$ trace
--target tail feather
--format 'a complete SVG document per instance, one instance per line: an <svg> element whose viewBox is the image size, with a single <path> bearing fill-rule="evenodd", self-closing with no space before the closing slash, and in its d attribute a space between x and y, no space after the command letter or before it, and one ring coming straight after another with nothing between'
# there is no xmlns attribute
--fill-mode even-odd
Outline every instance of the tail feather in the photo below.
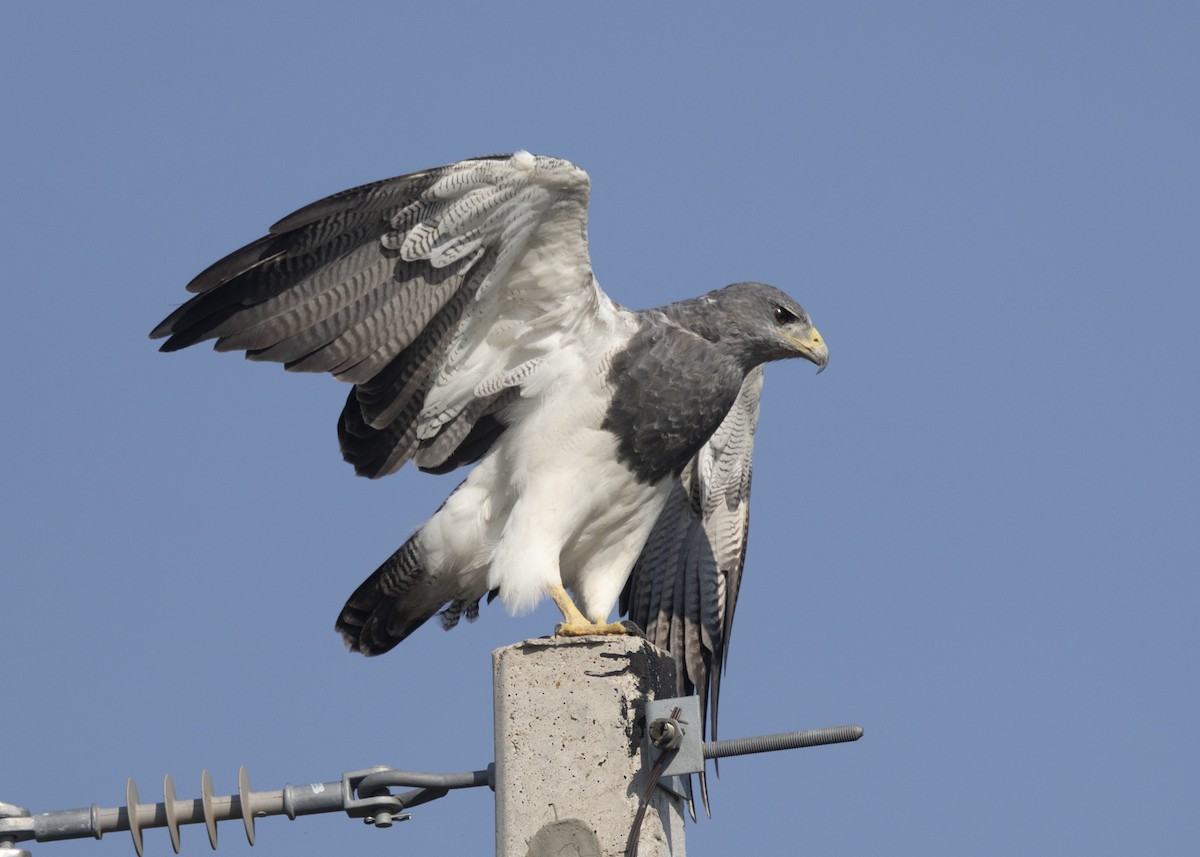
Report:
<svg viewBox="0 0 1200 857"><path fill-rule="evenodd" d="M389 651L439 611L451 598L439 591L427 569L415 534L359 586L346 602L335 626L349 650L372 656Z"/></svg>

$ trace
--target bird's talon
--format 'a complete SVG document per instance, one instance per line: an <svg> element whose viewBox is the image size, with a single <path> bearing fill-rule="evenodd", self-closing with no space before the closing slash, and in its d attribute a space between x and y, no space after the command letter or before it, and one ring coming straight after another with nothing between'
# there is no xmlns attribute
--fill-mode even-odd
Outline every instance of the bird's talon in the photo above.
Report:
<svg viewBox="0 0 1200 857"><path fill-rule="evenodd" d="M625 627L627 635L648 639L646 632L637 624L631 620L622 620L619 624Z"/></svg>

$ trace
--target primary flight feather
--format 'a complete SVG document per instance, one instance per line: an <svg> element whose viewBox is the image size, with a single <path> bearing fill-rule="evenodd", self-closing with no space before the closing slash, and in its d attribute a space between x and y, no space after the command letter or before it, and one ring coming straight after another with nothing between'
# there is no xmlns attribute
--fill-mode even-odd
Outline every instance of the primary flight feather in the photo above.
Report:
<svg viewBox="0 0 1200 857"><path fill-rule="evenodd" d="M624 633L609 617L615 603L676 659L680 692L699 692L716 733L718 690L744 561L753 441L765 362L799 356L824 368L829 352L804 310L781 290L759 283L740 283L664 307L634 311L614 303L595 282L587 250L588 176L568 161L521 152L461 162L354 188L309 205L275 224L269 233L204 270L187 287L197 294L153 329L165 352L214 338L216 350L239 350L297 371L328 372L352 385L338 428L341 451L358 473L375 479L411 462L436 474L475 463L441 508L350 596L336 623L349 649L371 655L386 652L436 614L446 628L477 616L481 599L498 596L512 612L527 610L549 594L564 614L556 634Z"/></svg>

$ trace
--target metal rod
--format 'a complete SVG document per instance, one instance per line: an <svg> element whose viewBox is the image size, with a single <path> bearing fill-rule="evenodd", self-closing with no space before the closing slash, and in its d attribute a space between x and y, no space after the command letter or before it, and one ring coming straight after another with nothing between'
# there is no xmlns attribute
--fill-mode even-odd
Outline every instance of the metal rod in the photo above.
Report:
<svg viewBox="0 0 1200 857"><path fill-rule="evenodd" d="M856 741L864 735L862 727L855 725L815 729L797 732L781 733L755 737L707 742L703 743L703 754L705 759L713 759L725 757Z"/></svg>

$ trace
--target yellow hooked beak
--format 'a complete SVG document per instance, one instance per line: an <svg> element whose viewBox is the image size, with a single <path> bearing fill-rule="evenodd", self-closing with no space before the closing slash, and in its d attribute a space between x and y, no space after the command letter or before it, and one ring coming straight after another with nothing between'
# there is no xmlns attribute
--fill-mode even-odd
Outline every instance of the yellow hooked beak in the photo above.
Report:
<svg viewBox="0 0 1200 857"><path fill-rule="evenodd" d="M812 362L819 367L817 375L824 370L828 363L828 349L823 339L815 327L811 327L806 338L788 337L796 346L802 357Z"/></svg>

